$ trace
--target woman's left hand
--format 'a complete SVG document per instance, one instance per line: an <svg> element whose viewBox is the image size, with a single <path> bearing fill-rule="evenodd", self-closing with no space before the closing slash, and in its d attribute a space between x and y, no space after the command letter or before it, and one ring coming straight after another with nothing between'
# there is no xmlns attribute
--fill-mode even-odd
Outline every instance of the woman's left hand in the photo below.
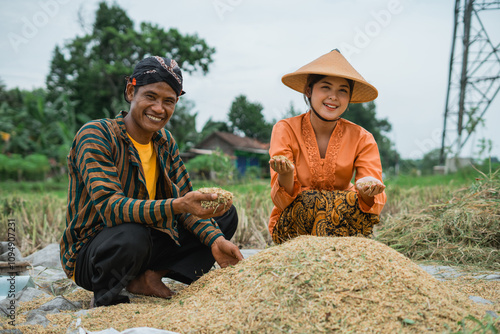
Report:
<svg viewBox="0 0 500 334"><path fill-rule="evenodd" d="M360 194L368 197L372 197L383 192L385 188L385 185L379 180L375 178L370 176L366 176L356 181L356 187Z"/></svg>

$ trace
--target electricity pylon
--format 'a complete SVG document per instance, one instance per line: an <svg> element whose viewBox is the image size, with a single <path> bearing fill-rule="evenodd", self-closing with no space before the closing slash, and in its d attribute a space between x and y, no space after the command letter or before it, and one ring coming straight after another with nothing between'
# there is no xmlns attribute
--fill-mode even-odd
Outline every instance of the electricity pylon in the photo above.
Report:
<svg viewBox="0 0 500 334"><path fill-rule="evenodd" d="M459 155L461 150L482 120L484 115L500 90L500 43L492 41L483 23L482 16L488 11L500 9L500 1L484 0L456 0L453 38L450 59L448 85L445 108L440 159L443 165L447 151L455 156Z"/></svg>

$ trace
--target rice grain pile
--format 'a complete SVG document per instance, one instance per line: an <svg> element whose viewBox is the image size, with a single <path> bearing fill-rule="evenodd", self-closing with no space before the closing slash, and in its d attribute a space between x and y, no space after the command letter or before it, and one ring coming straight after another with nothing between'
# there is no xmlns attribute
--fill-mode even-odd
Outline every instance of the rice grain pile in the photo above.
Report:
<svg viewBox="0 0 500 334"><path fill-rule="evenodd" d="M353 332L360 333L419 333L428 331L441 333L460 330L458 322L469 315L482 319L486 309L468 300L467 296L454 290L431 276L410 260L386 245L370 239L354 237L335 238L302 236L283 244L266 249L233 267L213 270L169 300L150 298L147 304L126 304L92 309L82 320L81 327L94 331L112 327L120 331L128 328L145 326L185 333L316 333L337 331L341 333ZM66 329L74 318L60 314L50 315L50 320Z"/></svg>

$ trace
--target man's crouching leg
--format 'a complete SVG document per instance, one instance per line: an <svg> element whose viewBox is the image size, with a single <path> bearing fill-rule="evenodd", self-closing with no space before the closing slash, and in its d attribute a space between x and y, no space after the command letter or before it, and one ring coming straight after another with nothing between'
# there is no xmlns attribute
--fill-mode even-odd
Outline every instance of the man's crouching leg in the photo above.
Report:
<svg viewBox="0 0 500 334"><path fill-rule="evenodd" d="M171 291L160 281L165 272L155 273L147 269L151 254L152 244L149 228L138 224L128 223L109 228L105 228L100 232L88 243L82 249L79 253L76 261L75 280L78 285L86 289L94 292L94 300L95 306L112 305L129 301L127 296L119 295L122 289L132 285L133 293L141 293L136 286L142 285L143 292L162 297L171 296Z"/></svg>
<svg viewBox="0 0 500 334"><path fill-rule="evenodd" d="M164 276L186 284L190 284L209 271L215 263L210 247L206 246L195 236L181 226L179 226L179 235L180 247L174 244L166 234L151 228L151 234L153 241L153 250L149 267L147 268L158 272L167 270L167 274ZM229 210L222 215L214 218L223 234L226 239L230 240L236 231L238 224L238 217L236 209L233 205Z"/></svg>
<svg viewBox="0 0 500 334"><path fill-rule="evenodd" d="M126 290L131 293L164 298L169 299L175 294L162 282L162 278L168 274L169 270L155 271L149 269L134 279L127 285Z"/></svg>

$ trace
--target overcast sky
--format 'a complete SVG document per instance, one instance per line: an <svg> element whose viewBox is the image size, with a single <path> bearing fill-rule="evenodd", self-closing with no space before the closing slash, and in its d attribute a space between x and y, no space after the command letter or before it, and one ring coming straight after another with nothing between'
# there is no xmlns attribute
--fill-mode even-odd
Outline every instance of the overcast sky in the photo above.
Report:
<svg viewBox="0 0 500 334"><path fill-rule="evenodd" d="M217 50L208 75L196 74L185 78L186 97L196 103L198 131L211 116L213 120L226 120L231 103L237 95L244 94L252 102L262 103L267 120L280 119L292 101L296 108L306 111L302 95L281 84L281 77L335 48L339 48L354 67L380 91L376 102L378 118L387 118L394 128L389 137L395 142L397 151L405 158L418 158L431 149L440 147L453 29L454 0L364 0L290 0L286 1L238 0L144 1L121 0L117 2L138 25L143 21L153 22L167 29L174 27L182 33L196 33ZM0 77L8 88L18 87L28 89L43 87L55 46L84 33L78 22L78 10L82 13L87 24L91 26L99 0L34 0L12 1L0 0L0 27L3 32L0 42ZM500 156L500 95L485 114L486 122L472 139L486 138L494 141L493 155ZM484 22L495 45L500 42L500 10L489 12ZM471 144L463 151L462 156L470 156L475 147Z"/></svg>

